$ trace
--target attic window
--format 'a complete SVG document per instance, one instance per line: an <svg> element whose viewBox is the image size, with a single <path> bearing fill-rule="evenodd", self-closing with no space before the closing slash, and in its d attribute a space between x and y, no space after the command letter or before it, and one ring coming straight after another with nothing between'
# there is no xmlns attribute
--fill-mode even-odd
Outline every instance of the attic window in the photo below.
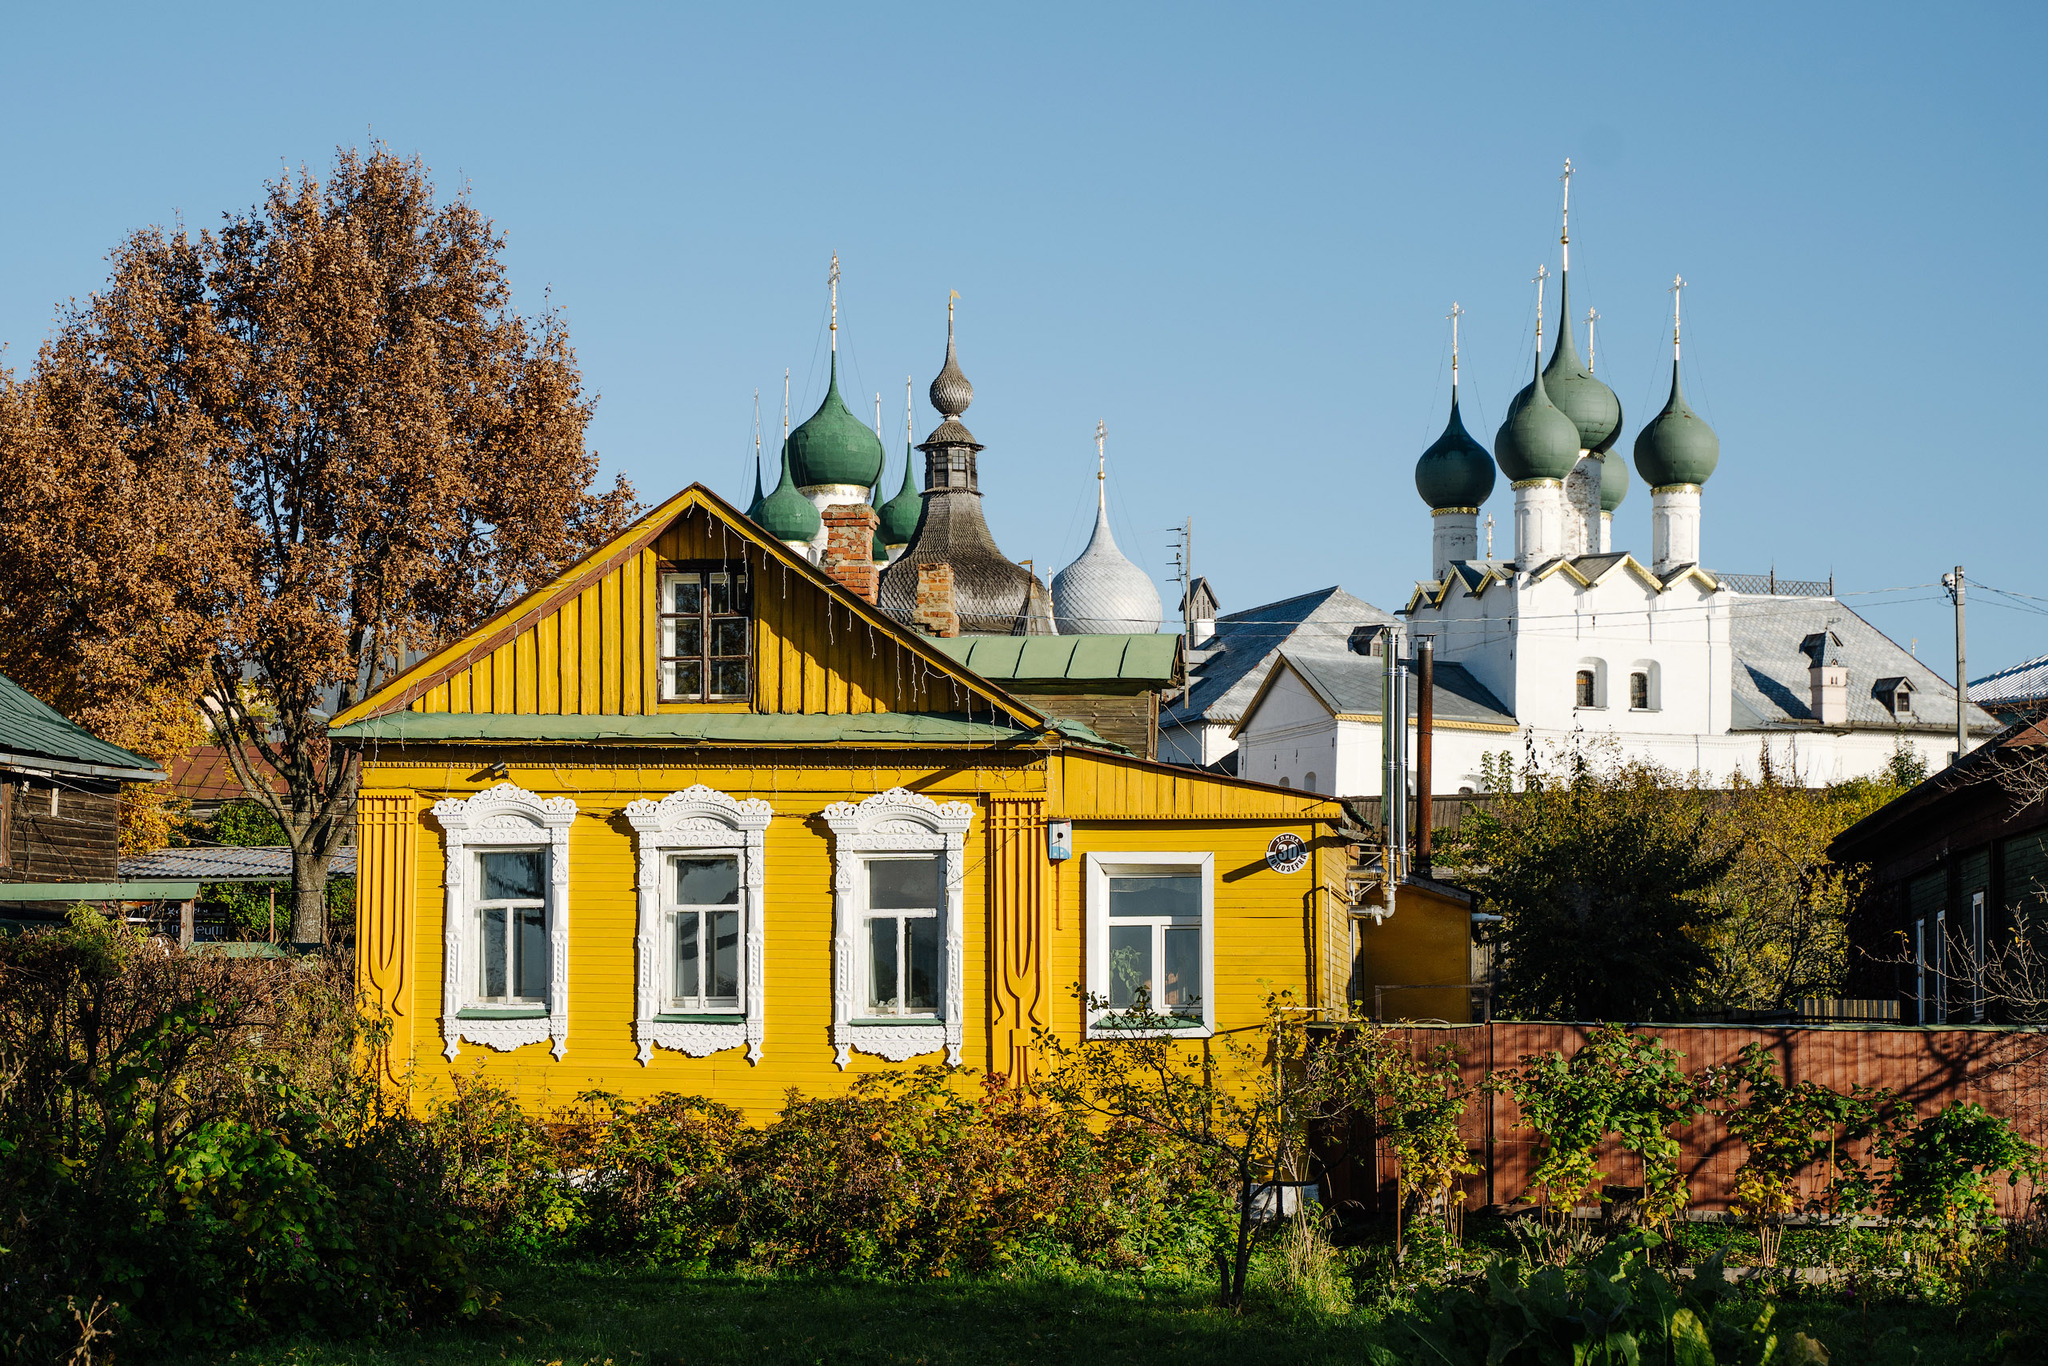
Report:
<svg viewBox="0 0 2048 1366"><path fill-rule="evenodd" d="M1347 643L1351 652L1369 657L1378 658L1384 656L1388 632L1385 625L1359 625L1350 632Z"/></svg>
<svg viewBox="0 0 2048 1366"><path fill-rule="evenodd" d="M660 576L660 671L662 700L687 702L744 701L750 697L751 622L749 581L743 565L710 564L685 567Z"/></svg>
<svg viewBox="0 0 2048 1366"><path fill-rule="evenodd" d="M1913 687L1909 680L1903 677L1892 677L1878 680L1874 687L1874 691L1880 701L1884 703L1897 719L1913 717L1912 697Z"/></svg>

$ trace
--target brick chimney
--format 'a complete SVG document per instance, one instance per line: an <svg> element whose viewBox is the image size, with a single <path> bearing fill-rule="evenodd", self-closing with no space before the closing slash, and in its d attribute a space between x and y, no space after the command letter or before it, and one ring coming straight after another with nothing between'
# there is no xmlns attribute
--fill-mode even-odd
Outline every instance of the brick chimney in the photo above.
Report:
<svg viewBox="0 0 2048 1366"><path fill-rule="evenodd" d="M917 564L916 606L913 622L917 626L939 637L956 637L959 633L959 619L955 607L953 570L949 564L924 562Z"/></svg>
<svg viewBox="0 0 2048 1366"><path fill-rule="evenodd" d="M826 507L821 516L828 535L820 564L827 574L872 605L876 601L879 575L873 556L873 542L879 519L874 509L864 504L839 504Z"/></svg>

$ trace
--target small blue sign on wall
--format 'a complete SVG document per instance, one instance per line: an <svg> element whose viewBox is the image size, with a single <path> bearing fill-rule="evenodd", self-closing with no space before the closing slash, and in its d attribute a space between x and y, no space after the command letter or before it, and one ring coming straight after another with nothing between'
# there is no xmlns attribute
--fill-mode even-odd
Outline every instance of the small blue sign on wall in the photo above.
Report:
<svg viewBox="0 0 2048 1366"><path fill-rule="evenodd" d="M1071 820L1049 820L1047 828L1047 854L1049 859L1056 862L1069 860L1073 857Z"/></svg>

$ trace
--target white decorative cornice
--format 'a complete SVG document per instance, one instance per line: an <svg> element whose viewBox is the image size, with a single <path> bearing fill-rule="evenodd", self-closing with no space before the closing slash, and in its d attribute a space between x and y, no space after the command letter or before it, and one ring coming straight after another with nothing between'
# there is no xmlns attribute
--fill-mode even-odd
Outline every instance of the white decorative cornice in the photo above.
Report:
<svg viewBox="0 0 2048 1366"><path fill-rule="evenodd" d="M445 835L443 1005L444 1056L453 1062L463 1041L503 1051L553 1039L552 1054L558 1061L566 1051L568 992L567 978L569 905L568 835L577 814L576 802L566 797L546 798L505 782L471 797L442 799L430 809ZM474 970L471 907L475 890L471 854L484 849L535 845L548 847L550 869L547 915L549 931L548 1002L545 1016L507 1018L501 1015L465 1018L466 982Z"/></svg>
<svg viewBox="0 0 2048 1366"><path fill-rule="evenodd" d="M656 1046L700 1057L730 1048L745 1047L750 1064L761 1061L765 1019L765 832L774 814L770 803L758 798L739 799L699 783L656 800L638 799L627 805L623 813L636 835L635 1037L638 1062L650 1064ZM732 1022L660 1021L667 997L662 870L667 854L695 850L729 850L741 860L743 1018Z"/></svg>

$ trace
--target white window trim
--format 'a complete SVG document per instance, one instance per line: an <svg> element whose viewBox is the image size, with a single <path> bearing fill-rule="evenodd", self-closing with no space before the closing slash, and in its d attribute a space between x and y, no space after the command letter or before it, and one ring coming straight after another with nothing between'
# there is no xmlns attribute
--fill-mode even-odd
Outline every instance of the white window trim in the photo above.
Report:
<svg viewBox="0 0 2048 1366"><path fill-rule="evenodd" d="M698 1057L745 1046L749 1063L758 1063L762 1055L765 998L764 833L774 813L768 801L756 798L740 799L700 784L672 793L660 800L640 799L626 805L623 814L635 833L637 856L636 1008L634 1030L638 1062L648 1065L657 1046ZM670 856L695 851L733 852L739 855L743 930L742 1018L729 1023L659 1021L668 997L665 910L661 893Z"/></svg>
<svg viewBox="0 0 2048 1366"><path fill-rule="evenodd" d="M568 1021L567 960L569 912L568 840L578 807L570 797L545 798L506 782L466 799L450 798L435 803L431 812L445 834L443 1002L442 1025L445 1058L455 1060L461 1041L505 1051L552 1039L552 1054L558 1061L565 1054ZM528 1018L464 1018L468 979L473 968L469 914L475 890L477 852L536 845L549 851L548 920L549 952L547 1014Z"/></svg>
<svg viewBox="0 0 2048 1366"><path fill-rule="evenodd" d="M821 815L834 835L834 971L832 1040L837 1067L846 1069L853 1048L899 1062L944 1048L948 1065L959 1066L964 1039L964 836L972 822L973 808L962 802L938 803L920 794L897 787L857 803L839 802L827 806ZM855 1023L861 1005L859 959L866 881L859 876L866 854L936 852L942 856L944 936L940 1016L936 1021L898 1024Z"/></svg>
<svg viewBox="0 0 2048 1366"><path fill-rule="evenodd" d="M1109 878L1129 870L1154 871L1163 868L1191 870L1201 877L1202 886L1202 1018L1199 1026L1182 1029L1138 1030L1098 1027L1098 1020L1110 1013L1107 1009L1089 1011L1087 1037L1091 1039L1143 1038L1209 1038L1216 1031L1214 865L1214 853L1116 851L1112 853L1086 854L1087 976L1089 995L1108 998Z"/></svg>

